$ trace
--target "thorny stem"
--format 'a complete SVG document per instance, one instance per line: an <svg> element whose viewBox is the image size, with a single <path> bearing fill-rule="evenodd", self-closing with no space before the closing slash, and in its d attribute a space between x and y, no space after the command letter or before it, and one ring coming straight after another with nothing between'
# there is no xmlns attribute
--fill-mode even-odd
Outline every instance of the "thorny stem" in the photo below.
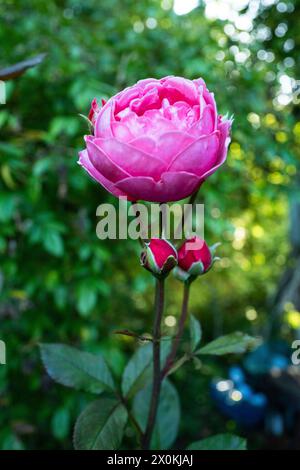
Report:
<svg viewBox="0 0 300 470"><path fill-rule="evenodd" d="M181 314L179 320L178 328L177 333L173 341L172 347L170 352L168 356L164 367L161 373L161 381L166 376L174 364L174 363L178 349L179 344L183 333L184 327L188 312L188 306L190 287L190 283L184 283L184 289L182 305Z"/></svg>
<svg viewBox="0 0 300 470"><path fill-rule="evenodd" d="M156 279L155 302L155 317L153 331L153 380L151 400L147 424L145 433L142 439L142 449L149 449L151 439L154 427L158 407L161 384L160 355L161 322L163 313L164 301L164 279Z"/></svg>

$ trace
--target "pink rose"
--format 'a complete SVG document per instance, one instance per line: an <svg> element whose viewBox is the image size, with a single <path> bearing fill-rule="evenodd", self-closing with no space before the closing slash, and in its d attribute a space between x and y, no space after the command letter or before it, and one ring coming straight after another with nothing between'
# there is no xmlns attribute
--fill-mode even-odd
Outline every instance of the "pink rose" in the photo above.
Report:
<svg viewBox="0 0 300 470"><path fill-rule="evenodd" d="M144 250L141 255L141 265L154 274L158 276L164 276L168 274L177 264L177 251L170 242L165 239L153 238L147 243Z"/></svg>
<svg viewBox="0 0 300 470"><path fill-rule="evenodd" d="M91 176L116 197L125 196L131 200L144 200L156 202L164 202L180 200L192 194L208 176L212 174L225 161L230 140L229 136L231 121L217 114L217 109L213 94L208 91L202 79L190 80L179 77L170 76L157 80L152 78L139 81L134 86L127 88L111 98L99 109L95 99L92 104L92 109L89 116L94 126L94 135L85 136L86 149L80 152L79 162Z"/></svg>
<svg viewBox="0 0 300 470"><path fill-rule="evenodd" d="M178 251L178 265L179 269L190 275L194 276L203 274L209 270L212 265L213 261L213 254L211 250L205 241L196 236L185 241ZM194 247L191 246L194 244Z"/></svg>

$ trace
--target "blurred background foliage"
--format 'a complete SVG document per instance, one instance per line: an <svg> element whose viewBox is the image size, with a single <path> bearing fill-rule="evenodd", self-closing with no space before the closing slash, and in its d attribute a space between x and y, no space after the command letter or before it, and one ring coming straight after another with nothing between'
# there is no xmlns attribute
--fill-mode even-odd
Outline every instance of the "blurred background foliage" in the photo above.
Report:
<svg viewBox="0 0 300 470"><path fill-rule="evenodd" d="M90 351L103 353L116 375L120 374L129 355L137 346L132 339L113 335L114 329L127 328L141 333L149 331L152 323L152 278L139 267L137 242L128 241L99 241L96 236L96 207L104 201L118 202L87 177L76 163L78 150L82 148L86 124L77 114L87 114L92 97L106 98L124 87L149 76L180 75L190 78L202 77L215 93L220 113L234 114L233 136L227 164L202 186L199 198L205 205L205 233L208 243L223 242L219 252L222 259L209 274L192 286L191 312L201 320L206 341L237 329L266 337L278 335L289 342L298 335L300 326L299 283L287 293L285 289L299 267L299 158L300 126L298 102L299 90L299 0L208 0L204 2L161 0L70 0L28 1L2 0L0 4L0 68L45 52L44 62L13 81L7 82L7 104L0 106L0 337L7 345L7 366L0 366L0 448L71 448L71 427L81 408L91 398L54 384L43 370L38 351L38 342L65 342ZM191 365L182 368L174 378L181 397L182 414L179 446L217 432L236 431L236 423L219 415L209 397L209 380L234 359L203 361L196 373ZM173 333L181 296L178 281L168 280L168 303L164 328L167 333ZM269 437L250 432L250 447L264 447Z"/></svg>

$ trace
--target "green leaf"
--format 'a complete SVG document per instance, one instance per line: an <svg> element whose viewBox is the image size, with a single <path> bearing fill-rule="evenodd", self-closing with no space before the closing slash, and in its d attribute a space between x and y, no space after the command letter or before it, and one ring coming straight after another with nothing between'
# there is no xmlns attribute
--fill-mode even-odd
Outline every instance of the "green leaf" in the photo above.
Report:
<svg viewBox="0 0 300 470"><path fill-rule="evenodd" d="M88 315L90 311L94 308L97 302L97 293L92 284L89 286L84 283L78 287L77 296L77 306L79 313L83 316L84 316Z"/></svg>
<svg viewBox="0 0 300 470"><path fill-rule="evenodd" d="M191 347L191 351L193 352L201 341L202 333L201 325L199 321L192 315L190 315L190 331Z"/></svg>
<svg viewBox="0 0 300 470"><path fill-rule="evenodd" d="M122 391L124 395L128 398L130 398L138 392L145 384L151 377L151 372L150 365L152 361L152 344L145 344L147 345L140 346L133 355L127 364L123 373L122 382Z"/></svg>
<svg viewBox="0 0 300 470"><path fill-rule="evenodd" d="M46 158L44 157L35 162L34 166L33 167L32 172L35 177L39 177L50 170L52 165L53 165L53 158L50 157Z"/></svg>
<svg viewBox="0 0 300 470"><path fill-rule="evenodd" d="M170 381L167 380L163 382L161 392L156 421L156 422L151 443L151 449L166 449L170 447L176 439L177 435L180 418L180 404L178 394L175 388ZM152 385L151 382L135 396L133 403L133 413L142 430L145 431L147 422L151 397Z"/></svg>
<svg viewBox="0 0 300 470"><path fill-rule="evenodd" d="M229 434L220 434L198 441L194 442L187 447L187 450L246 450L246 440L237 436Z"/></svg>
<svg viewBox="0 0 300 470"><path fill-rule="evenodd" d="M56 438L61 440L66 438L67 437L69 433L70 423L70 414L67 408L59 408L55 413L53 416L51 424L53 434Z"/></svg>
<svg viewBox="0 0 300 470"><path fill-rule="evenodd" d="M17 198L12 194L1 194L0 197L0 222L6 222L8 221L14 216L17 204Z"/></svg>
<svg viewBox="0 0 300 470"><path fill-rule="evenodd" d="M44 237L43 242L43 244L46 250L51 254L59 257L63 255L64 247L63 240L61 236L57 231L51 230L47 230Z"/></svg>
<svg viewBox="0 0 300 470"><path fill-rule="evenodd" d="M195 354L199 354L222 355L232 353L243 353L257 347L260 342L259 338L255 338L240 332L236 332L225 336L222 336L196 351Z"/></svg>
<svg viewBox="0 0 300 470"><path fill-rule="evenodd" d="M200 370L202 367L202 362L198 357L194 356L193 358L193 362L195 370Z"/></svg>
<svg viewBox="0 0 300 470"><path fill-rule="evenodd" d="M14 434L9 434L4 440L2 444L1 449L2 451L9 450L18 451L25 450L25 447L23 443L19 438L19 437Z"/></svg>
<svg viewBox="0 0 300 470"><path fill-rule="evenodd" d="M140 390L144 387L146 383L150 381L152 377L152 363L153 351L152 342L139 347L127 364L124 370L122 380L122 390L123 394L127 399L131 398ZM161 362L164 363L170 348L170 341L161 341Z"/></svg>
<svg viewBox="0 0 300 470"><path fill-rule="evenodd" d="M76 118L78 117L66 116L58 116L53 119L52 119L49 131L49 137L53 139L62 134L64 134L72 137L73 136L79 131L80 125L79 119Z"/></svg>
<svg viewBox="0 0 300 470"><path fill-rule="evenodd" d="M105 390L114 390L114 385L112 376L105 362L101 356L97 356L89 353L80 351L72 347L61 344L40 344L42 360L48 373L52 379L66 386L98 394Z"/></svg>
<svg viewBox="0 0 300 470"><path fill-rule="evenodd" d="M89 404L79 417L76 423L74 433L74 448L80 450L117 450L122 440L124 430L127 420L127 412L123 404L114 399L103 398Z"/></svg>
<svg viewBox="0 0 300 470"><path fill-rule="evenodd" d="M167 374L167 377L175 372L190 359L189 355L185 354L183 356L176 361L175 362Z"/></svg>

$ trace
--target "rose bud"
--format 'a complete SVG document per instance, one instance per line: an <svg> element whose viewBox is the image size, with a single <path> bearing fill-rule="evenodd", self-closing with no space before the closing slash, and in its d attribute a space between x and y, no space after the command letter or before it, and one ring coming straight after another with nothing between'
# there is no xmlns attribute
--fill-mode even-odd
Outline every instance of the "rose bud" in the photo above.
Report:
<svg viewBox="0 0 300 470"><path fill-rule="evenodd" d="M211 267L213 263L217 258L214 257L214 253L216 246L209 247L205 241L200 238L195 236L195 237L185 241L178 251L178 268L176 268L176 277L181 280L186 281L194 278L199 275L206 273Z"/></svg>
<svg viewBox="0 0 300 470"><path fill-rule="evenodd" d="M165 239L156 238L152 238L148 244L147 242L144 250L141 255L141 265L158 277L163 277L167 275L177 264L177 251L170 242Z"/></svg>
<svg viewBox="0 0 300 470"><path fill-rule="evenodd" d="M88 115L88 119L93 127L94 127L96 121L101 109L99 106L96 98L95 97L92 101L90 110ZM106 101L102 99L101 101L103 107L106 103Z"/></svg>

